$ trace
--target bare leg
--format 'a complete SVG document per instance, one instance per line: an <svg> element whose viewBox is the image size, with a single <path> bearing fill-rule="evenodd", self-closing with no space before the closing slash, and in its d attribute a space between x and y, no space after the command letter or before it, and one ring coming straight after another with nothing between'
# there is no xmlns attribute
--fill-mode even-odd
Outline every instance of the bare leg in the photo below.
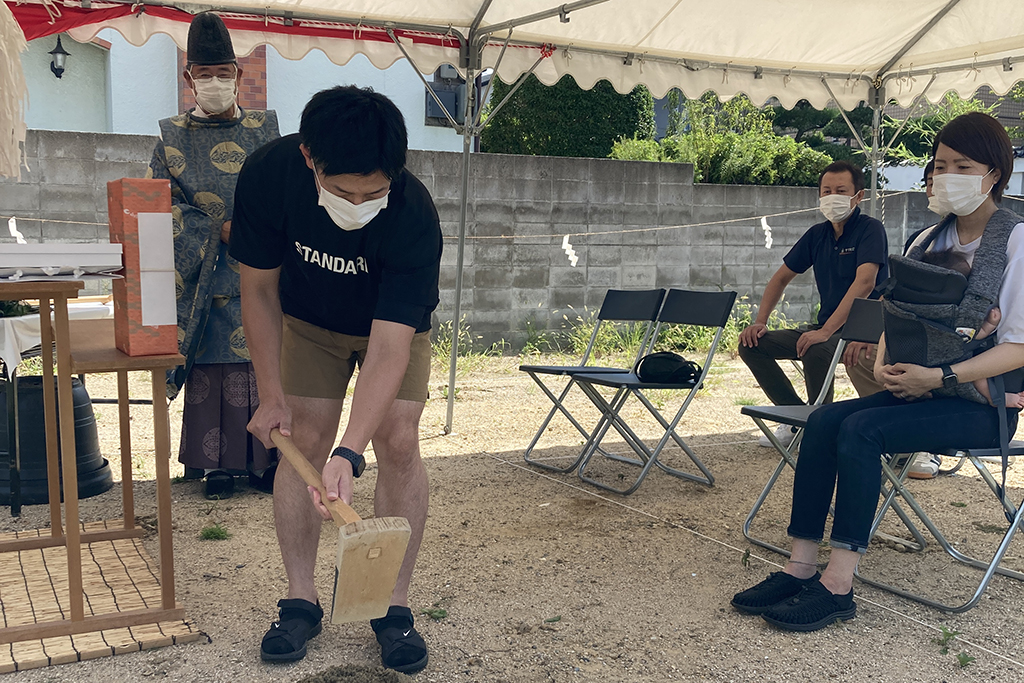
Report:
<svg viewBox="0 0 1024 683"><path fill-rule="evenodd" d="M836 595L845 595L851 591L854 572L862 555L855 551L833 548L831 552L829 562L819 581L831 592Z"/></svg>
<svg viewBox="0 0 1024 683"><path fill-rule="evenodd" d="M818 545L815 541L803 539L793 539L793 544L791 552L791 557L784 569L785 573L800 579L808 579L816 573L817 569L816 565L817 561Z"/></svg>
<svg viewBox="0 0 1024 683"><path fill-rule="evenodd" d="M317 593L314 580L314 572L321 529L323 521L313 506L305 483L294 469L282 457L274 483L274 515L278 541L288 580L288 598L317 602ZM292 411L292 437L296 445L318 471L322 469L336 437L342 408L342 400L299 397L288 395L286 399Z"/></svg>
<svg viewBox="0 0 1024 683"><path fill-rule="evenodd" d="M983 396L990 405L993 404L991 395L989 391L987 379L973 381L974 388Z"/></svg>
<svg viewBox="0 0 1024 683"><path fill-rule="evenodd" d="M408 606L408 590L425 525L428 507L429 487L426 471L419 454L419 421L424 405L416 401L396 400L372 440L379 468L374 502L376 517L395 516L407 518L412 529L410 541L391 601L391 605Z"/></svg>

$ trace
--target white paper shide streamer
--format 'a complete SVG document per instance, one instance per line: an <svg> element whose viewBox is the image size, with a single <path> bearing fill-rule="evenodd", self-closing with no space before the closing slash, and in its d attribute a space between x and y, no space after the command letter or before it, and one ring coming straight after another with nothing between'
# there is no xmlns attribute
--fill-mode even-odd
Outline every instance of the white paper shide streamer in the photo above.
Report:
<svg viewBox="0 0 1024 683"><path fill-rule="evenodd" d="M765 240L765 248L770 250L773 244L772 231L771 227L768 224L766 217L761 217L761 227L764 232Z"/></svg>
<svg viewBox="0 0 1024 683"><path fill-rule="evenodd" d="M12 216L8 221L8 229L11 236L15 238L17 244L27 244L23 234L18 230L16 218Z"/></svg>
<svg viewBox="0 0 1024 683"><path fill-rule="evenodd" d="M21 63L20 53L27 49L27 43L22 32L7 4L0 1L0 176L19 178L22 156L22 146L26 137L25 112L27 108L27 88Z"/></svg>
<svg viewBox="0 0 1024 683"><path fill-rule="evenodd" d="M571 266L576 267L578 260L577 252L573 248L569 241L569 235L564 235L562 243L562 248L567 255Z"/></svg>

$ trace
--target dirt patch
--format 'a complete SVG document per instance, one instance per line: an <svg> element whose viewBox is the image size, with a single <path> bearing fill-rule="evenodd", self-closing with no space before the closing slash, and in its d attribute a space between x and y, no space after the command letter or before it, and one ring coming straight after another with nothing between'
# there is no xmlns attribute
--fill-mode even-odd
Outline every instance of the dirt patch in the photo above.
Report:
<svg viewBox="0 0 1024 683"><path fill-rule="evenodd" d="M332 667L322 672L302 678L296 683L401 683L413 680L396 672L379 668L375 669L350 665Z"/></svg>
<svg viewBox="0 0 1024 683"><path fill-rule="evenodd" d="M858 618L813 634L785 634L729 608L729 597L775 570L781 557L748 544L742 533L744 519L779 459L757 445L754 423L739 413L741 404L765 400L748 372L736 361L722 362L678 429L717 479L711 488L654 471L635 494L625 498L600 492L572 475L551 474L525 464L521 456L551 404L517 367L516 357L479 361L461 377L453 434L443 437L445 373L435 371L421 429L422 448L431 480L431 512L411 596L418 627L430 647L430 666L414 680L434 682L647 681L1020 681L1024 670L1024 583L997 576L978 606L963 615L950 615L857 583ZM258 645L285 591L285 577L274 537L271 496L248 489L241 480L232 500L204 501L199 482L177 481L173 486L178 599L212 641L8 675L13 683L55 681L300 681L316 675L379 675L379 650L368 624L326 625L301 663L271 666L259 661ZM999 537L985 530L1007 524L980 477L966 465L959 475L913 483L910 488L959 550L989 557ZM946 599L967 600L980 577L977 571L957 565L932 542L922 554L877 545L862 562L865 573ZM155 514L151 411L141 406L132 408L136 505L139 517ZM786 471L755 522L753 533L783 545L792 477ZM584 439L565 421L556 421L539 442L537 456L570 463ZM117 415L113 406L100 406L101 446L119 473ZM325 525L317 576L321 595L330 596L336 534ZM119 488L81 503L84 519L113 518L120 514ZM376 470L372 457L356 488L356 510L370 515ZM18 520L2 519L2 531L46 526L47 508L33 505ZM635 474L635 468L607 460L595 465L593 475L617 485ZM626 408L627 417L649 443L661 436L639 403ZM567 402L588 428L598 416L577 391ZM1009 496L1018 503L1024 494L1023 461L1010 469ZM95 397L116 395L114 378L96 376L87 385ZM216 522L231 534L225 541L200 541L201 529ZM1024 546L1018 537L1004 564L1024 571ZM665 461L694 472L682 450L673 447ZM682 397L672 394L655 400L672 414ZM941 654L941 626L960 633ZM173 447L180 431L180 404L172 405ZM907 538L894 515L882 530ZM137 396L147 396L145 377L131 378ZM611 451L627 452L618 436L607 441ZM955 657L960 653L978 658L963 669ZM443 609L447 616L434 620L420 612ZM155 537L145 540L150 554L159 556ZM839 395L853 395L844 380Z"/></svg>

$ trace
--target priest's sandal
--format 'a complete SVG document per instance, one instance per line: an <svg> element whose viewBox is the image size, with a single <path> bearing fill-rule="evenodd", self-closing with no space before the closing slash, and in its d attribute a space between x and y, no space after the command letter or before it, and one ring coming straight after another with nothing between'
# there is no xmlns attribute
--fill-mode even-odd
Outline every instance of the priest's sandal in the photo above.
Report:
<svg viewBox="0 0 1024 683"><path fill-rule="evenodd" d="M307 653L307 641L321 633L322 625L323 611L319 605L300 599L283 599L278 602L279 612L279 619L272 624L262 641L261 648L261 660L269 662L291 662L301 660Z"/></svg>
<svg viewBox="0 0 1024 683"><path fill-rule="evenodd" d="M409 608L392 605L389 609L387 615L380 619L371 620L370 624L381 647L381 659L384 667L403 673L415 673L425 668L428 662L428 655L426 645L423 639L414 628L414 619Z"/></svg>
<svg viewBox="0 0 1024 683"><path fill-rule="evenodd" d="M856 604L853 600L853 590L844 595L835 595L824 586L818 579L806 585L796 596L772 606L761 615L764 620L778 628L790 631L807 632L818 630L838 621L847 621L856 617Z"/></svg>
<svg viewBox="0 0 1024 683"><path fill-rule="evenodd" d="M799 579L783 572L773 572L762 582L748 589L736 594L731 601L732 606L741 612L753 615L760 615L774 605L795 596L807 585L820 579L820 574L816 573L810 579Z"/></svg>

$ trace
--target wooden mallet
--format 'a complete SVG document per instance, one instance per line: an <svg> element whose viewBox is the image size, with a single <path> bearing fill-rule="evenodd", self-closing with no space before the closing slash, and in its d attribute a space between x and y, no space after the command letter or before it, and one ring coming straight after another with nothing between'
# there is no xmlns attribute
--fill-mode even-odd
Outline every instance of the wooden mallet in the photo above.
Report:
<svg viewBox="0 0 1024 683"><path fill-rule="evenodd" d="M292 440L274 429L270 436L280 452L309 486L315 487L339 529L339 541L337 555L331 623L339 624L385 617L411 535L411 528L406 518L394 517L363 519L348 505L340 500L328 501L321 475L297 448Z"/></svg>

